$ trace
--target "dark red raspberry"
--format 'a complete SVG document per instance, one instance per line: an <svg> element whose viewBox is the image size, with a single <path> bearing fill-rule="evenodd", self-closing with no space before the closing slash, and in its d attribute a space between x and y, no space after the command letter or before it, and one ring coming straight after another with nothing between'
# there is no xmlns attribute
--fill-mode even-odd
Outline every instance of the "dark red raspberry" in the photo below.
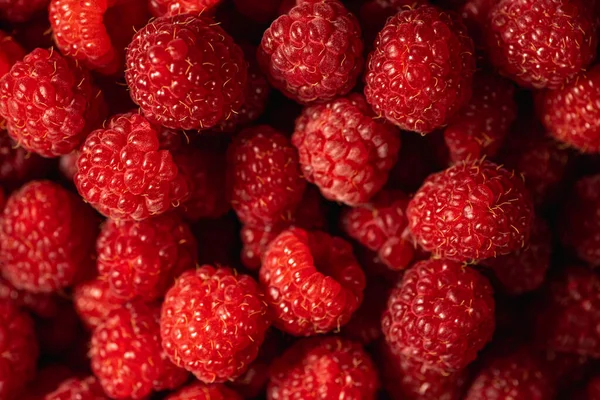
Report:
<svg viewBox="0 0 600 400"><path fill-rule="evenodd" d="M555 89L560 87L588 66L595 56L597 43L597 29L593 13L589 6L592 2L580 0L500 0L494 4L488 14L486 28L488 53L494 65L504 74L523 86L531 88L544 88Z"/></svg>
<svg viewBox="0 0 600 400"><path fill-rule="evenodd" d="M382 321L383 332L392 351L415 359L439 370L450 372L461 370L476 358L477 353L491 339L495 326L494 313L495 305L491 287L487 279L472 268L450 261L432 259L420 262L406 272L403 278L392 292L388 300L387 310L384 314Z"/></svg>
<svg viewBox="0 0 600 400"><path fill-rule="evenodd" d="M471 95L472 77L475 66L473 43L466 33L466 28L456 16L440 10L432 6L424 6L404 11L389 19L385 26L376 39L374 49L369 56L365 81L365 93L367 101L372 105L375 113L386 118L403 129L423 133L428 133L448 123L451 117L468 102Z"/></svg>
<svg viewBox="0 0 600 400"><path fill-rule="evenodd" d="M123 301L115 296L110 290L109 284L105 280L96 279L82 283L76 286L73 293L73 301L75 309L85 326L91 330L95 329L102 322L107 318L111 311L121 308Z"/></svg>
<svg viewBox="0 0 600 400"><path fill-rule="evenodd" d="M149 9L155 17L170 16L175 16L181 14L189 14L200 15L208 13L212 13L221 1L222 0L149 0Z"/></svg>
<svg viewBox="0 0 600 400"><path fill-rule="evenodd" d="M298 336L306 336L329 332L346 324L362 301L365 284L365 276L353 255L351 245L340 238L318 231L308 232L299 228L291 228L281 233L269 246L264 256L260 274L260 281L264 288L268 303L275 316L274 325L283 331Z"/></svg>
<svg viewBox="0 0 600 400"><path fill-rule="evenodd" d="M199 382L195 382L166 397L166 400L242 400L242 397L240 396L234 391L219 383L215 384L206 384Z"/></svg>
<svg viewBox="0 0 600 400"><path fill-rule="evenodd" d="M126 77L132 98L149 120L165 127L176 129L209 129L229 118L231 114L237 112L243 104L247 81L247 67L242 51L228 34L210 19L186 14L172 17L164 17L154 20L136 34L128 47L126 60L127 66Z"/></svg>
<svg viewBox="0 0 600 400"><path fill-rule="evenodd" d="M109 399L104 392L96 377L90 376L82 379L72 378L65 381L54 391L46 396L43 400L109 400Z"/></svg>
<svg viewBox="0 0 600 400"><path fill-rule="evenodd" d="M28 21L35 15L45 10L50 0L2 0L0 3L0 18L1 20L15 23Z"/></svg>
<svg viewBox="0 0 600 400"><path fill-rule="evenodd" d="M22 60L26 53L19 43L10 36L4 32L0 30L0 77L4 75L9 72L12 66L17 62ZM2 6L0 2L0 16L2 12Z"/></svg>
<svg viewBox="0 0 600 400"><path fill-rule="evenodd" d="M2 299L0 303L0 337L2 338L0 346L0 399L16 399L22 390L35 374L38 354L38 346L35 335L33 323L28 315L19 309L17 305L11 301Z"/></svg>
<svg viewBox="0 0 600 400"><path fill-rule="evenodd" d="M329 101L339 96L347 94L355 85L363 66L363 45L358 21L339 0L322 0L318 1L303 2L275 20L264 33L258 52L258 61L273 86L290 98L305 104L318 101Z"/></svg>
<svg viewBox="0 0 600 400"><path fill-rule="evenodd" d="M12 190L17 188L26 182L31 180L43 178L48 175L53 166L52 162L33 153L29 153L26 149L17 145L6 132L0 130L0 181L5 189Z"/></svg>
<svg viewBox="0 0 600 400"><path fill-rule="evenodd" d="M159 131L142 116L134 113L113 116L104 128L93 131L87 138L82 148L77 164L78 169L74 181L81 196L101 213L113 219L134 220L142 220L165 212L181 204L189 195L189 181L178 169L169 150L163 149L159 142Z"/></svg>
<svg viewBox="0 0 600 400"><path fill-rule="evenodd" d="M570 388L584 380L589 372L592 361L589 357L556 352L552 350L546 350L541 352L540 358L544 364L546 370L552 374L552 378L555 380L555 384L558 390Z"/></svg>
<svg viewBox="0 0 600 400"><path fill-rule="evenodd" d="M206 265L194 271L187 271L179 277L173 287L168 291L162 306L161 325L162 344L166 353L175 364L188 370L204 383L222 382L235 378L244 372L247 367L256 357L270 325L270 318L264 297L256 281L249 276L240 274L229 268L216 268Z"/></svg>
<svg viewBox="0 0 600 400"><path fill-rule="evenodd" d="M6 121L9 134L21 147L46 157L54 157L69 153L82 142L88 132L103 118L105 105L101 92L93 86L87 72L52 49L48 50L38 48L13 65L10 71L0 79L0 114Z"/></svg>
<svg viewBox="0 0 600 400"><path fill-rule="evenodd" d="M271 365L271 378L268 386L267 393L269 399L285 400L298 399L308 400L327 399L355 399L372 400L376 398L379 383L375 366L369 356L358 343L337 337L320 337L305 339L297 342Z"/></svg>
<svg viewBox="0 0 600 400"><path fill-rule="evenodd" d="M78 275L86 271L93 264L91 259L97 230L95 214L76 196L56 184L48 181L32 181L11 195L5 208L0 223L0 261L3 265L2 272L5 278L18 289L23 289L33 292L53 292L73 284Z"/></svg>
<svg viewBox="0 0 600 400"><path fill-rule="evenodd" d="M228 151L228 171L232 206L243 223L255 225L275 224L290 220L302 197L306 182L302 178L299 166L297 153L287 137L267 125L262 125L246 129L235 138Z"/></svg>
<svg viewBox="0 0 600 400"><path fill-rule="evenodd" d="M351 205L355 205L366 202L385 184L389 171L395 163L398 150L400 146L400 136L395 128L381 121L375 120L372 111L361 95L352 94L346 97L337 99L326 104L307 107L297 120L292 142L298 149L303 174L311 182L316 184L325 198Z"/></svg>
<svg viewBox="0 0 600 400"><path fill-rule="evenodd" d="M522 248L528 243L533 217L533 205L521 178L499 166L488 161L478 160L474 162L461 163L429 177L410 202L407 211L411 233L424 250L432 252L440 257L456 261L475 261L507 254Z"/></svg>
<svg viewBox="0 0 600 400"><path fill-rule="evenodd" d="M0 277L0 299L10 300L20 307L25 309L34 315L43 318L50 318L55 315L56 315L58 307L56 297L50 294L42 293L34 293L24 290L17 289L8 281Z"/></svg>
<svg viewBox="0 0 600 400"><path fill-rule="evenodd" d="M411 9L423 5L428 4L428 0L366 0L361 6L358 15L365 40L365 47L370 48L378 34L384 27L388 18L392 17L402 11Z"/></svg>
<svg viewBox="0 0 600 400"><path fill-rule="evenodd" d="M160 310L158 306L135 303L129 303L122 307L112 311L106 320L95 329L92 335L89 354L91 359L92 370L108 396L112 398L143 399L155 390L175 389L187 380L187 373L182 369L176 367L165 357L160 340L160 328L159 324Z"/></svg>

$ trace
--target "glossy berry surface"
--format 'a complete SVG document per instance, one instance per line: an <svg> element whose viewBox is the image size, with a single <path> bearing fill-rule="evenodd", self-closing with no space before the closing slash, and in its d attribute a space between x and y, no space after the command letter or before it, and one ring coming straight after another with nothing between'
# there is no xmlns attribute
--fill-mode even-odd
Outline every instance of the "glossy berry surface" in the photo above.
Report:
<svg viewBox="0 0 600 400"><path fill-rule="evenodd" d="M200 15L212 12L219 4L222 0L149 0L149 6L150 10L155 17L161 17L166 15L171 16L175 16L181 14L188 14Z"/></svg>
<svg viewBox="0 0 600 400"><path fill-rule="evenodd" d="M95 376L90 376L82 379L72 378L62 382L56 390L46 396L44 400L107 400L109 399L105 394L100 384Z"/></svg>
<svg viewBox="0 0 600 400"><path fill-rule="evenodd" d="M98 326L107 318L111 311L121 308L124 301L113 294L107 281L98 279L94 279L80 284L75 287L73 293L73 305L79 317L87 328L93 330Z"/></svg>

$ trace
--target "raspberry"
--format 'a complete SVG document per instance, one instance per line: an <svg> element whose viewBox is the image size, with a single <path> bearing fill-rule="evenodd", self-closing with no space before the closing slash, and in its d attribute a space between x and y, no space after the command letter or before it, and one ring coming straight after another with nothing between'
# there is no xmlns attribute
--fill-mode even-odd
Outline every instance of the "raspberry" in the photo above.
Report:
<svg viewBox="0 0 600 400"><path fill-rule="evenodd" d="M121 398L142 399L149 395L153 390L173 389L185 382L188 374L183 370L176 367L167 360L161 346L159 321L160 307L138 303L130 303L111 312L106 320L95 329L92 336L89 355L91 359L91 366L103 389L110 398Z"/></svg>
<svg viewBox="0 0 600 400"><path fill-rule="evenodd" d="M127 66L126 77L132 98L151 122L173 129L209 129L226 120L242 106L247 84L247 67L241 50L233 41L231 37L210 19L203 17L196 17L184 14L179 16L158 18L147 25L135 35L127 50L126 62Z"/></svg>
<svg viewBox="0 0 600 400"><path fill-rule="evenodd" d="M297 153L287 137L268 126L262 125L243 130L235 139L228 151L228 171L232 206L241 221L246 224L259 225L272 224L289 220L301 200L305 185L300 172Z"/></svg>
<svg viewBox="0 0 600 400"><path fill-rule="evenodd" d="M560 87L589 65L595 56L597 43L597 30L593 15L586 2L579 0L500 0L493 5L488 14L486 31L488 51L491 61L501 72L522 86L533 88L544 88L555 89Z"/></svg>
<svg viewBox="0 0 600 400"><path fill-rule="evenodd" d="M28 181L45 177L52 166L51 161L29 152L15 143L6 132L0 132L0 179L3 187L10 190L16 189Z"/></svg>
<svg viewBox="0 0 600 400"><path fill-rule="evenodd" d="M491 339L495 324L494 315L495 304L491 288L486 278L471 268L451 261L433 259L420 262L407 271L389 297L387 309L382 319L382 328L388 344L394 353L405 355L439 370L450 372L461 370L476 358L477 353Z"/></svg>
<svg viewBox="0 0 600 400"><path fill-rule="evenodd" d="M294 7L287 13L276 19L264 33L257 55L258 61L272 85L289 98L304 104L320 101L329 101L346 94L354 87L363 65L363 45L358 20L337 0L322 0L311 2L303 2Z"/></svg>
<svg viewBox="0 0 600 400"><path fill-rule="evenodd" d="M0 398L5 399L18 398L18 394L24 389L28 381L32 380L36 370L36 362L38 354L38 347L34 331L33 323L28 315L20 310L17 305L8 300L0 300L0 336L2 340L0 356L0 369L2 372L0 375Z"/></svg>
<svg viewBox="0 0 600 400"><path fill-rule="evenodd" d="M373 119L372 112L362 96L356 93L325 104L307 107L297 120L292 142L298 149L303 174L312 183L316 184L325 198L353 206L367 201L385 184L389 171L395 163L400 141L398 133L394 127Z"/></svg>
<svg viewBox="0 0 600 400"><path fill-rule="evenodd" d="M352 314L358 307L362 301L365 284L365 277L352 252L351 246L344 240L319 231L308 232L299 228L291 228L281 233L269 246L264 256L259 276L264 289L267 300L275 318L274 323L277 328L287 333L297 336L307 336L331 331L339 328L348 322Z"/></svg>
<svg viewBox="0 0 600 400"><path fill-rule="evenodd" d="M477 49L484 53L485 51L485 33L488 15L490 10L497 0L466 0L461 4L457 4L454 8L458 10L468 30L468 32L473 40Z"/></svg>
<svg viewBox="0 0 600 400"><path fill-rule="evenodd" d="M46 50L38 48L13 65L10 71L0 79L0 114L6 121L9 134L17 143L26 149L46 157L55 157L68 153L78 146L90 129L103 118L105 104L100 91L93 86L88 73L52 49Z"/></svg>
<svg viewBox="0 0 600 400"><path fill-rule="evenodd" d="M514 87L509 81L497 75L490 73L477 73L474 78L474 89L472 98L467 104L451 121L444 131L444 138L450 152L451 159L454 163L465 160L472 161L485 156L490 157L497 153L509 131L510 127L516 116L517 106L514 100Z"/></svg>
<svg viewBox="0 0 600 400"><path fill-rule="evenodd" d="M46 9L48 5L49 0L2 0L0 3L0 20L16 23L29 21L32 17Z"/></svg>
<svg viewBox="0 0 600 400"><path fill-rule="evenodd" d="M174 285L167 293L162 307L161 324L162 347L173 362L191 372L200 380L206 383L221 382L238 377L256 357L270 323L267 306L256 281L248 275L238 275L236 271L229 268L216 268L206 265L194 271L187 271L179 277Z"/></svg>
<svg viewBox="0 0 600 400"><path fill-rule="evenodd" d="M384 27L388 18L392 17L404 10L415 8L419 6L427 4L427 0L367 0L361 6L358 15L365 40L365 44L368 48L372 45L378 34Z"/></svg>
<svg viewBox="0 0 600 400"><path fill-rule="evenodd" d="M10 71L11 67L17 62L22 60L26 53L19 43L10 36L4 32L0 30L0 77L3 76ZM0 18L2 13L2 6L0 2Z"/></svg>
<svg viewBox="0 0 600 400"><path fill-rule="evenodd" d="M175 16L181 14L190 14L201 15L204 13L210 13L218 6L221 0L149 0L149 9L155 17L170 16Z"/></svg>
<svg viewBox="0 0 600 400"><path fill-rule="evenodd" d="M43 400L108 400L102 388L95 376L90 376L82 379L74 378L68 379L62 383L56 390L46 396Z"/></svg>
<svg viewBox="0 0 600 400"><path fill-rule="evenodd" d="M467 36L466 29L460 20L455 16L431 6L423 6L413 9L404 11L389 19L375 41L374 49L369 56L365 78L365 95L367 100L377 114L386 118L403 129L423 133L428 133L448 123L451 117L468 102L471 95L472 77L475 66L475 60L472 40Z"/></svg>
<svg viewBox="0 0 600 400"><path fill-rule="evenodd" d="M3 265L2 272L5 278L18 289L22 289L36 293L57 291L74 283L77 276L91 267L94 240L97 233L95 215L82 203L79 198L56 184L48 181L32 181L10 196L0 221L0 261Z"/></svg>
<svg viewBox="0 0 600 400"><path fill-rule="evenodd" d="M91 330L95 329L102 322L107 318L111 311L121 308L123 301L115 296L110 290L109 284L105 280L96 279L82 283L76 286L73 293L73 301L75 309L83 323Z"/></svg>
<svg viewBox="0 0 600 400"><path fill-rule="evenodd" d="M422 248L440 257L456 261L474 261L506 254L522 248L528 241L533 218L533 207L528 193L521 179L499 166L487 161L477 161L466 163L461 163L429 177L410 202L407 211L410 230L413 236Z"/></svg>
<svg viewBox="0 0 600 400"><path fill-rule="evenodd" d="M16 289L10 282L0 277L0 299L5 300L11 300L18 306L25 309L36 316L44 318L50 318L57 313L57 302L55 297L51 294L39 293L33 293L28 291Z"/></svg>
<svg viewBox="0 0 600 400"><path fill-rule="evenodd" d="M271 377L267 391L268 398L281 400L302 399L306 400L327 399L375 399L379 384L376 370L372 361L360 344L344 339L336 337L317 337L298 341L271 365Z"/></svg>
<svg viewBox="0 0 600 400"><path fill-rule="evenodd" d="M242 397L232 390L221 384L206 384L199 382L195 382L166 397L166 400L242 400Z"/></svg>
<svg viewBox="0 0 600 400"><path fill-rule="evenodd" d="M178 169L171 152L160 147L158 131L141 115L129 113L113 116L104 128L93 131L87 138L82 148L77 164L78 170L74 177L74 181L81 196L101 213L113 219L134 220L142 220L165 212L177 206L189 196L189 183Z"/></svg>

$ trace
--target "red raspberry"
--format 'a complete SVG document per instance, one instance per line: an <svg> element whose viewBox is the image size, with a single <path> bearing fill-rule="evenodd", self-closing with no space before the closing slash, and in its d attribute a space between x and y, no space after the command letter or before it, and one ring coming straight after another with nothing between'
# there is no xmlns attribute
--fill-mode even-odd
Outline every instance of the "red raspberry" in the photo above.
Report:
<svg viewBox="0 0 600 400"><path fill-rule="evenodd" d="M73 301L75 309L82 321L88 329L93 330L102 322L107 318L111 311L121 308L122 300L117 298L110 290L109 284L105 280L96 279L82 283L75 287L73 294Z"/></svg>
<svg viewBox="0 0 600 400"><path fill-rule="evenodd" d="M126 59L127 66L126 77L132 98L140 107L145 116L154 123L175 129L209 129L226 120L242 106L247 84L247 67L241 50L233 41L231 37L210 19L187 14L171 17L164 17L154 20L136 34L128 47Z"/></svg>
<svg viewBox="0 0 600 400"><path fill-rule="evenodd" d="M20 145L26 149L46 157L55 157L68 153L78 146L90 129L103 118L105 104L100 91L92 85L88 73L52 49L46 50L38 48L13 65L10 71L0 79L0 114L6 121L9 134Z"/></svg>
<svg viewBox="0 0 600 400"><path fill-rule="evenodd" d="M488 52L492 62L504 74L523 86L531 88L546 88L555 89L560 87L588 66L595 56L598 41L594 14L588 8L589 4L582 0L500 0L494 4L488 14L486 28Z"/></svg>
<svg viewBox="0 0 600 400"><path fill-rule="evenodd" d="M93 131L87 138L83 146L77 163L78 171L73 179L81 196L101 213L113 219L142 220L165 212L177 206L189 196L189 182L178 169L169 150L163 149L159 142L159 132L143 116L132 113L113 116L104 128Z"/></svg>
<svg viewBox="0 0 600 400"><path fill-rule="evenodd" d="M255 225L274 224L289 220L300 202L306 183L302 178L298 162L298 156L296 150L285 136L267 125L262 125L246 129L235 138L228 151L228 165L232 206L243 223Z"/></svg>
<svg viewBox="0 0 600 400"><path fill-rule="evenodd" d="M474 162L458 164L428 178L410 202L407 211L411 233L424 250L432 252L442 258L457 261L474 261L506 254L520 249L528 242L533 218L533 207L528 193L521 179L512 173L493 163L479 160Z"/></svg>
<svg viewBox="0 0 600 400"><path fill-rule="evenodd" d="M46 396L43 400L109 400L109 398L105 395L103 390L96 377L92 376L81 379L75 378L68 379L62 383L56 390Z"/></svg>
<svg viewBox="0 0 600 400"><path fill-rule="evenodd" d="M388 18L392 17L402 11L411 9L428 3L428 0L366 0L361 6L358 15L365 40L365 44L368 48L372 45L378 34L384 27Z"/></svg>
<svg viewBox="0 0 600 400"><path fill-rule="evenodd" d="M78 197L54 183L47 181L32 181L11 195L5 208L0 223L0 261L3 265L2 272L5 278L18 289L23 289L33 292L53 292L71 285L79 274L91 267L94 242L97 231L95 216L88 207L84 205Z"/></svg>
<svg viewBox="0 0 600 400"><path fill-rule="evenodd" d="M17 188L28 181L45 177L53 166L52 162L35 154L29 152L15 143L6 132L0 131L0 181L5 189L12 190Z"/></svg>
<svg viewBox="0 0 600 400"><path fill-rule="evenodd" d="M495 324L494 315L495 305L491 287L487 279L474 270L455 262L433 259L420 262L406 272L403 278L392 292L388 300L387 310L384 314L382 321L383 332L392 351L415 359L440 370L450 372L457 371L465 367L476 358L477 353L491 339Z"/></svg>
<svg viewBox="0 0 600 400"><path fill-rule="evenodd" d="M161 346L159 321L160 307L138 303L129 303L111 312L106 320L95 329L92 336L89 355L91 359L91 367L107 395L112 398L143 399L155 390L173 389L185 382L188 374L183 370L176 367L167 359Z"/></svg>
<svg viewBox="0 0 600 400"><path fill-rule="evenodd" d="M25 309L34 315L43 318L50 318L58 312L56 297L50 294L42 293L33 293L28 291L16 289L10 282L0 277L0 299L13 301L18 306Z"/></svg>
<svg viewBox="0 0 600 400"><path fill-rule="evenodd" d="M267 300L275 317L274 325L285 332L297 336L306 336L329 332L346 324L362 301L365 284L365 277L353 254L350 244L340 238L318 231L308 232L298 228L291 228L281 233L269 246L264 256L260 274L260 281L264 288Z"/></svg>
<svg viewBox="0 0 600 400"><path fill-rule="evenodd" d="M242 400L242 397L232 390L221 384L206 384L199 382L195 382L166 397L166 400Z"/></svg>
<svg viewBox="0 0 600 400"><path fill-rule="evenodd" d="M170 16L175 16L181 14L188 14L201 15L207 13L212 13L222 0L149 0L148 4L150 10L155 17Z"/></svg>
<svg viewBox="0 0 600 400"><path fill-rule="evenodd" d="M2 0L0 3L0 20L16 23L29 21L34 16L47 8L49 0Z"/></svg>
<svg viewBox="0 0 600 400"><path fill-rule="evenodd" d="M415 9L404 11L389 19L385 26L376 39L374 49L369 57L365 81L365 95L367 100L373 107L376 114L383 116L403 129L423 133L428 133L446 124L455 113L466 104L471 96L472 77L475 66L475 60L472 40L467 36L466 29L460 20L455 16L431 6L423 6Z"/></svg>
<svg viewBox="0 0 600 400"><path fill-rule="evenodd" d="M369 355L365 352L360 344L344 339L336 337L317 337L298 341L271 365L271 378L267 391L268 399L286 400L297 399L309 400L326 399L359 399L366 400L375 399L379 385L376 369Z"/></svg>
<svg viewBox="0 0 600 400"><path fill-rule="evenodd" d="M346 94L354 87L363 65L363 46L358 20L337 0L322 0L310 2L303 2L275 20L264 33L257 55L258 61L272 85L288 97L303 104L319 101L328 101Z"/></svg>
<svg viewBox="0 0 600 400"><path fill-rule="evenodd" d="M264 297L256 281L248 275L239 275L236 271L229 268L216 268L206 265L194 271L187 271L179 277L174 285L167 293L162 307L161 324L162 343L166 353L175 364L185 368L205 383L221 382L238 377L256 357L270 323L270 319Z"/></svg>
<svg viewBox="0 0 600 400"><path fill-rule="evenodd" d="M361 95L353 94L325 104L307 107L297 120L292 142L297 147L304 176L311 182L316 184L325 198L354 206L366 202L385 184L389 171L395 163L398 150L400 146L400 138L395 128L383 122L373 119L372 111Z"/></svg>
<svg viewBox="0 0 600 400"><path fill-rule="evenodd" d="M5 399L18 398L18 394L25 388L28 381L32 380L36 370L36 363L38 355L38 346L35 335L33 323L28 315L20 310L17 305L8 300L0 300L0 337L2 338L0 348L0 398Z"/></svg>
<svg viewBox="0 0 600 400"><path fill-rule="evenodd" d="M0 30L0 77L3 76L10 71L11 67L17 62L22 60L26 53L19 43L10 36L4 32ZM2 5L0 2L0 16L2 13Z"/></svg>

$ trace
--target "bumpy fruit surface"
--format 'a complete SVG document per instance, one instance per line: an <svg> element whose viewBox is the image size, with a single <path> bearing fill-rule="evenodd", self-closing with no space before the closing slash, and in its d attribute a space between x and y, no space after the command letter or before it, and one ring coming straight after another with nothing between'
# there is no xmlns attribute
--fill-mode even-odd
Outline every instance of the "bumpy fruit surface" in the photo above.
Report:
<svg viewBox="0 0 600 400"><path fill-rule="evenodd" d="M378 34L385 25L387 19L394 16L400 12L409 9L414 8L418 6L427 4L428 0L368 0L363 2L358 13L358 17L363 31L363 36L365 39L365 46L369 49Z"/></svg>
<svg viewBox="0 0 600 400"><path fill-rule="evenodd" d="M200 382L196 382L183 388L178 391L167 396L165 400L242 400L241 396L231 389L222 384L205 384Z"/></svg>
<svg viewBox="0 0 600 400"><path fill-rule="evenodd" d="M109 399L105 394L100 384L95 376L90 376L82 379L72 378L67 380L60 384L60 386L54 391L46 396L43 400L107 400Z"/></svg>
<svg viewBox="0 0 600 400"><path fill-rule="evenodd" d="M149 6L150 10L155 17L161 17L166 15L171 16L182 14L188 14L201 15L205 13L212 12L217 5L222 1L220 0L149 0Z"/></svg>
<svg viewBox="0 0 600 400"><path fill-rule="evenodd" d="M73 302L75 310L86 327L92 330L98 326L107 318L111 311L118 309L122 307L123 300L114 295L110 289L108 282L104 280L95 279L90 281L82 283L76 286L73 293Z"/></svg>

